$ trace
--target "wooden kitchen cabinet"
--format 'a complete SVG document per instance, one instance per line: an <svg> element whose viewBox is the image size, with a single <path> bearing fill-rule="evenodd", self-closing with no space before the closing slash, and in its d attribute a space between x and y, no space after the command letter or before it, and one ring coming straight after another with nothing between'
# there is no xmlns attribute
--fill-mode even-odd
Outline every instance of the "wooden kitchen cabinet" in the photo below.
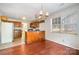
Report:
<svg viewBox="0 0 79 59"><path fill-rule="evenodd" d="M27 44L28 44L41 41L45 40L45 31L28 31L30 32L25 32L25 40Z"/></svg>
<svg viewBox="0 0 79 59"><path fill-rule="evenodd" d="M0 16L1 21L7 21L8 19L8 17L6 16Z"/></svg>
<svg viewBox="0 0 79 59"><path fill-rule="evenodd" d="M22 27L22 23L20 22L13 22L15 27Z"/></svg>
<svg viewBox="0 0 79 59"><path fill-rule="evenodd" d="M14 39L21 38L22 36L22 30L14 30Z"/></svg>

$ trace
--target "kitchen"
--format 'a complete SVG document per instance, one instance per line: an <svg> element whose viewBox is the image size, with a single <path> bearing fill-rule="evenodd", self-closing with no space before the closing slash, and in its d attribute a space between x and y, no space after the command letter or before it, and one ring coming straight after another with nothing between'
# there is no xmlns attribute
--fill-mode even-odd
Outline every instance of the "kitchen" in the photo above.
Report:
<svg viewBox="0 0 79 59"><path fill-rule="evenodd" d="M45 21L32 21L28 23L28 26L27 23L21 22L19 19L18 21L10 18L6 16L0 16L1 22L0 21L1 27L2 32L1 30L0 33L1 31L0 35L1 33L0 37L1 35L0 39L1 37L0 42L1 42L0 45L1 47L4 46L6 46L6 48L8 48L8 45L7 47L6 45L10 43L10 44L14 44L16 47L17 44L21 44L22 42L25 43L30 44L34 42L45 40L45 31L40 31L39 27L39 23L43 23ZM0 49L5 49L5 47L2 48ZM3 29L3 27L4 27L4 28ZM27 27L28 27L28 28L27 29ZM23 34L23 32L24 32L24 33ZM37 37L37 35L38 35L38 36ZM6 40L5 41L5 39L6 39ZM12 46L11 45L11 47L12 47Z"/></svg>
<svg viewBox="0 0 79 59"><path fill-rule="evenodd" d="M1 26L0 31L1 31L0 34L1 38L0 36L0 49L4 49L7 48L12 47L10 51L10 52L15 51L16 51L16 47L18 49L19 49L18 52L16 52L16 54L23 52L23 54L53 54L53 53L60 54L79 54L75 52L77 51L78 53L79 45L78 47L79 43L78 44L79 40L79 29L78 31L79 27L79 15L78 17L79 13L79 4L71 3L73 4L65 3L67 4L63 3L57 4L58 3L52 4L54 3L49 3L43 4L41 3L37 4L39 3L34 4L28 3L30 4L16 4L18 3L9 4L5 3L7 4L1 4L0 7L2 8L0 8L2 15L1 13L0 20L0 28ZM9 52L3 53L4 51L0 54L9 54L7 53ZM14 54L15 54L15 52L11 53ZM31 52L28 51L32 50L31 51ZM16 46L19 46L19 48L18 47ZM29 47L31 48L26 48ZM39 51L40 48L40 53ZM70 51L72 52L67 52ZM3 5L3 9L2 7ZM60 52L59 50L60 48ZM53 7L50 7L51 6ZM12 49L13 48L15 49ZM25 53L26 52L28 53ZM35 53L36 52L38 53Z"/></svg>

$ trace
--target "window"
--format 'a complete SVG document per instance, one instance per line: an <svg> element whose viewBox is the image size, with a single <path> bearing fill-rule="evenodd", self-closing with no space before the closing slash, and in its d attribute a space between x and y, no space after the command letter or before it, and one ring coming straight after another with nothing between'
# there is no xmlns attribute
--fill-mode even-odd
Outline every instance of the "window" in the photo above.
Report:
<svg viewBox="0 0 79 59"><path fill-rule="evenodd" d="M77 23L76 25L76 20L72 19L61 19L61 17L58 17L51 19L51 26L52 24L51 28L51 32L58 32L71 33L76 33L76 29Z"/></svg>
<svg viewBox="0 0 79 59"><path fill-rule="evenodd" d="M57 17L53 19L52 20L52 31L60 31L61 27L61 17Z"/></svg>

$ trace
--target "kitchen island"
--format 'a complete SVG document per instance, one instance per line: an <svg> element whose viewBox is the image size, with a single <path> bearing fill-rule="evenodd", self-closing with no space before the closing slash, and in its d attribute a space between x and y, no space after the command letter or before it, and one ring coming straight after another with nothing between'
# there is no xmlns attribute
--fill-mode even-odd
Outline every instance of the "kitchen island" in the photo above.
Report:
<svg viewBox="0 0 79 59"><path fill-rule="evenodd" d="M36 42L45 40L45 31L29 31L25 32L25 40L26 44L30 44Z"/></svg>

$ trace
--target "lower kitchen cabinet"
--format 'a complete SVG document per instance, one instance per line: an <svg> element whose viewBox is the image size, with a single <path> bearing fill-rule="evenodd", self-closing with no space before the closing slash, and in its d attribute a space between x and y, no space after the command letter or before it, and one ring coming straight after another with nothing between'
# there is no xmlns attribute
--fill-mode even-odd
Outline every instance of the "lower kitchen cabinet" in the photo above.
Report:
<svg viewBox="0 0 79 59"><path fill-rule="evenodd" d="M27 31L29 32L25 32L25 40L27 44L28 44L41 41L45 40L45 31Z"/></svg>

